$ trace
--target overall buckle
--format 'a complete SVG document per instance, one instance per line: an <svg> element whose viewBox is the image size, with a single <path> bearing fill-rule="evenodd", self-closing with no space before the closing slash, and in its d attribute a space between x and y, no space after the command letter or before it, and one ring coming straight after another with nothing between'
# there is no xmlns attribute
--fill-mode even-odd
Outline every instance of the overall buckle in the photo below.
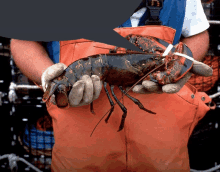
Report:
<svg viewBox="0 0 220 172"><path fill-rule="evenodd" d="M148 13L149 17L148 15L148 20L145 21L145 25L162 25L162 23L160 19L159 18L160 11L163 6L163 0L150 0L152 1L147 1L146 4L147 9Z"/></svg>

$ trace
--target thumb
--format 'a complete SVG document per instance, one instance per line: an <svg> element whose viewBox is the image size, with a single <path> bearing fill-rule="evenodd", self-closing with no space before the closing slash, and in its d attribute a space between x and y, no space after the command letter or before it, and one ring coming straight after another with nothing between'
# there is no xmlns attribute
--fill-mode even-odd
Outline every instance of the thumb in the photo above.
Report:
<svg viewBox="0 0 220 172"><path fill-rule="evenodd" d="M213 72L213 69L207 65L203 63L198 61L194 61L193 68L192 66L191 72L198 75L205 76L212 76Z"/></svg>
<svg viewBox="0 0 220 172"><path fill-rule="evenodd" d="M185 84L190 78L192 74L193 73L188 72L185 76L175 83L171 84L164 85L162 88L163 92L168 93L175 93L179 91Z"/></svg>
<svg viewBox="0 0 220 172"><path fill-rule="evenodd" d="M55 78L62 74L63 72L67 67L65 64L61 63L56 63L58 64L55 64L47 68L43 73L41 77L41 82L43 90L45 91L50 81Z"/></svg>

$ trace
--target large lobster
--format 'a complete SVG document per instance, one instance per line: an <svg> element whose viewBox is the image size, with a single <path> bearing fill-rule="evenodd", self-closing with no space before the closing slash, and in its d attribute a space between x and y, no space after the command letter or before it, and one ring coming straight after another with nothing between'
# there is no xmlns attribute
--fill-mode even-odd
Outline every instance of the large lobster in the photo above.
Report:
<svg viewBox="0 0 220 172"><path fill-rule="evenodd" d="M121 108L123 112L122 119L118 131L120 131L124 128L124 124L127 112L125 107L114 94L114 85L118 86L122 93L130 99L142 109L149 113L155 114L155 113L144 108L140 101L130 96L125 89L127 87L133 88L134 86L144 79L150 80L162 85L172 83L174 83L180 79L192 68L193 62L190 60L184 57L173 54L175 52L185 54L192 57L192 53L188 47L184 44L180 43L164 56L165 51L169 45L168 43L160 39L148 36L128 35L126 38L132 43L139 47L144 52L139 52L128 50L125 52L117 53L117 49L109 51L109 54L100 54L87 57L76 61L69 65L63 73L58 77L54 79L44 94L43 101L46 102L54 93L56 101L58 107L62 108L68 106L68 94L74 84L84 75L97 75L104 83L104 88L111 105L111 109L105 121L107 122L114 109L114 104L106 87L108 83L111 89L111 93L117 103Z"/></svg>

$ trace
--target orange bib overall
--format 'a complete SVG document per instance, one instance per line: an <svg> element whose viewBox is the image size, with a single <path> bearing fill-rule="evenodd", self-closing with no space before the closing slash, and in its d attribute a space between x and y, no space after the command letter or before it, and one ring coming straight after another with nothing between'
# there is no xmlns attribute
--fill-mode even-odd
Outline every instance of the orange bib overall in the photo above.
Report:
<svg viewBox="0 0 220 172"><path fill-rule="evenodd" d="M210 98L203 92L198 92L194 87L187 83L177 94L137 94L130 91L129 94L139 100L148 109L156 113L156 115L150 114L142 110L129 99L125 97L123 102L128 112L125 121L125 127L121 132L117 132L121 119L123 113L117 104L107 125L103 119L90 138L90 135L95 126L102 117L111 107L109 101L103 88L99 98L93 102L94 106L95 115L91 114L89 105L78 107L71 107L67 109L60 109L51 103L47 102L47 109L53 120L53 124L55 143L52 155L52 170L55 172L73 172L71 171L82 172L143 172L168 171L166 172L186 171L190 171L187 146L189 137L198 121L205 115L209 108L205 103L210 102ZM83 39L67 41L60 41L60 62L68 65L79 59L96 54L105 53L109 53L109 48L114 50L114 46ZM114 30L124 37L129 34L137 34L154 36L172 44L176 30L163 26L143 26L134 28L118 28ZM119 99L122 95L119 89L115 87L115 94ZM200 99L205 96L205 100Z"/></svg>

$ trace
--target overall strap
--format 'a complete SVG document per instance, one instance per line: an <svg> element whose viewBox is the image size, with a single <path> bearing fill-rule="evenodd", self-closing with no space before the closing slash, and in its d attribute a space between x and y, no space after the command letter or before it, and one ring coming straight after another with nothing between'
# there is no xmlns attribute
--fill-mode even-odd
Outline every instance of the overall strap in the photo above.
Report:
<svg viewBox="0 0 220 172"><path fill-rule="evenodd" d="M145 0L146 6L148 12L148 16L146 20L145 21L145 25L162 25L162 22L159 17L160 13L160 11L163 7L163 0Z"/></svg>

